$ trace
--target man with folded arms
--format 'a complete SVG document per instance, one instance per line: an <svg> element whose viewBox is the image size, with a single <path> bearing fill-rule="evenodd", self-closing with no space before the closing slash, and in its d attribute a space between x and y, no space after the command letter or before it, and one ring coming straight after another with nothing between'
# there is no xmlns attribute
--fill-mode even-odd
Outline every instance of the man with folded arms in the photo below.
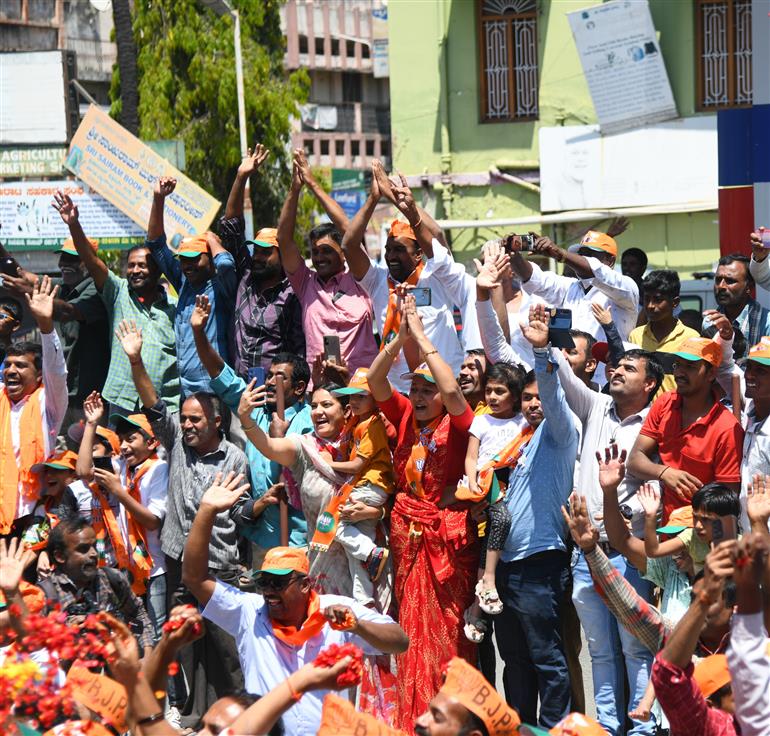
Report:
<svg viewBox="0 0 770 736"><path fill-rule="evenodd" d="M264 695L307 662L313 661L320 651L330 645L351 642L362 648L367 655L391 654L404 652L409 644L406 634L391 618L345 597L332 595L320 595L313 591L308 577L309 563L306 553L298 548L276 547L267 553L255 580L257 593L246 593L209 575L208 555L211 533L218 515L228 510L248 487L242 484L243 476L230 473L225 479L219 476L203 496L185 547L183 562L183 578L186 585L204 608L203 616L235 637L247 691ZM326 692L322 690L304 694L292 693L298 703L284 715L286 732L298 736L316 736L321 720L321 702Z"/></svg>

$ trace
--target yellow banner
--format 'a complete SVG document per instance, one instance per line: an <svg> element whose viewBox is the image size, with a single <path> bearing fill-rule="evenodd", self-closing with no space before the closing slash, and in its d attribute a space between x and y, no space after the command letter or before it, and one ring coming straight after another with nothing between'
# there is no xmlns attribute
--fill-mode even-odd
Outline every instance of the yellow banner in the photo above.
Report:
<svg viewBox="0 0 770 736"><path fill-rule="evenodd" d="M185 236L206 231L220 206L218 201L93 104L92 104L72 140L64 166L140 226L146 230L151 208L155 181L163 175L177 178L176 190L166 198L164 221L166 236L173 245Z"/></svg>

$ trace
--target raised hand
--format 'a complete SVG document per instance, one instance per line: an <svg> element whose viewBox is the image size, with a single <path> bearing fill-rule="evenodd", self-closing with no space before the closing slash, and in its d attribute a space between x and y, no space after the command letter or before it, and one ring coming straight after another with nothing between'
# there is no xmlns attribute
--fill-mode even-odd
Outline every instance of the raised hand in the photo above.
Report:
<svg viewBox="0 0 770 736"><path fill-rule="evenodd" d="M134 320L122 320L117 326L114 333L120 342L123 349L130 361L138 360L141 356L142 344L142 332Z"/></svg>
<svg viewBox="0 0 770 736"><path fill-rule="evenodd" d="M711 603L717 602L720 598L725 581L734 575L737 540L725 540L718 545L707 555L704 566L704 574L701 592L705 595L705 599Z"/></svg>
<svg viewBox="0 0 770 736"><path fill-rule="evenodd" d="M83 405L83 410L86 422L93 425L97 425L104 415L104 405L100 393L97 391L93 391L85 398Z"/></svg>
<svg viewBox="0 0 770 736"><path fill-rule="evenodd" d="M586 498L573 492L569 500L570 509L569 514L564 506L561 507L562 514L567 524L574 542L585 552L589 552L595 548L599 538L599 532L593 525L587 510Z"/></svg>
<svg viewBox="0 0 770 736"><path fill-rule="evenodd" d="M178 181L172 177L159 177L156 181L154 187L154 194L164 198L171 194L175 188Z"/></svg>
<svg viewBox="0 0 770 736"><path fill-rule="evenodd" d="M403 314L407 321L409 333L417 340L425 337L425 334L421 318L417 310L414 296L408 295L404 299L404 310Z"/></svg>
<svg viewBox="0 0 770 736"><path fill-rule="evenodd" d="M246 388L242 393L238 408L238 415L242 422L245 420L248 422L252 412L256 408L263 407L265 403L266 390L264 385L256 387L256 379L252 379Z"/></svg>
<svg viewBox="0 0 770 736"><path fill-rule="evenodd" d="M637 497L647 517L655 517L660 507L660 496L652 484L644 482L637 492Z"/></svg>
<svg viewBox="0 0 770 736"><path fill-rule="evenodd" d="M396 197L393 190L393 185L385 171L381 161L377 159L373 159L371 164L373 177L372 193L374 194L374 183L376 180L378 195L387 199L392 203L396 205Z"/></svg>
<svg viewBox="0 0 770 736"><path fill-rule="evenodd" d="M613 219L607 228L606 233L610 237L614 238L626 231L630 224L630 221L624 215Z"/></svg>
<svg viewBox="0 0 770 736"><path fill-rule="evenodd" d="M749 485L747 491L747 513L752 526L766 531L768 526L768 520L770 520L770 477L762 474L755 474L752 481Z"/></svg>
<svg viewBox="0 0 770 736"><path fill-rule="evenodd" d="M737 587L749 587L758 591L762 582L762 577L768 555L768 541L762 533L750 533L743 536L738 542L735 554L735 564L734 579Z"/></svg>
<svg viewBox="0 0 770 736"><path fill-rule="evenodd" d="M112 650L107 657L109 669L114 679L129 689L133 686L140 672L140 656L137 641L126 625L115 617L105 612L98 613L99 620L110 630L112 641Z"/></svg>
<svg viewBox="0 0 770 736"><path fill-rule="evenodd" d="M705 310L703 314L719 332L720 336L723 340L728 341L732 339L734 332L732 322L723 314L715 310Z"/></svg>
<svg viewBox="0 0 770 736"><path fill-rule="evenodd" d="M419 215L415 201L406 179L399 171L398 175L400 182L400 186L393 184L392 188L395 198L396 207L406 216L410 223L419 221Z"/></svg>
<svg viewBox="0 0 770 736"><path fill-rule="evenodd" d="M293 162L303 183L309 183L314 180L304 149L299 148L293 150Z"/></svg>
<svg viewBox="0 0 770 736"><path fill-rule="evenodd" d="M509 255L497 246L496 251L491 249L485 254L483 265L478 259L474 259L474 263L478 271L476 281L477 285L483 289L493 289L500 286L503 272L509 264Z"/></svg>
<svg viewBox="0 0 770 736"><path fill-rule="evenodd" d="M58 189L54 196L54 201L52 205L58 212L64 222L68 227L78 222L79 215L77 206L72 201L69 195L68 196Z"/></svg>
<svg viewBox="0 0 770 736"><path fill-rule="evenodd" d="M537 236L533 248L533 252L545 255L559 261L563 260L563 251L550 239L544 236Z"/></svg>
<svg viewBox="0 0 770 736"><path fill-rule="evenodd" d="M257 143L254 149L248 148L247 155L243 157L242 161L238 169L238 174L242 176L250 176L259 169L267 158L270 152L267 148L260 143Z"/></svg>
<svg viewBox="0 0 770 736"><path fill-rule="evenodd" d="M762 234L766 228L760 227L757 232L752 232L750 235L750 243L754 260L761 262L766 258L770 250L763 245L762 238Z"/></svg>
<svg viewBox="0 0 770 736"><path fill-rule="evenodd" d="M31 295L25 293L25 297L30 310L34 317L41 332L47 334L53 330L53 322L54 300L59 290L59 286L53 286L50 277L46 275L35 282Z"/></svg>
<svg viewBox="0 0 770 736"><path fill-rule="evenodd" d="M612 315L609 309L608 309L595 302L591 302L591 309L596 321L603 325L608 325L612 323Z"/></svg>
<svg viewBox="0 0 770 736"><path fill-rule="evenodd" d="M211 305L209 299L206 295L201 294L195 297L195 305L192 311L190 319L191 328L194 330L201 330L205 329L207 323L211 312Z"/></svg>
<svg viewBox="0 0 770 736"><path fill-rule="evenodd" d="M521 329L524 336L535 348L543 348L547 346L549 341L548 332L549 328L550 316L545 305L541 303L532 305L529 312L529 320L521 325Z"/></svg>
<svg viewBox="0 0 770 736"><path fill-rule="evenodd" d="M243 493L249 489L249 483L241 483L244 479L243 474L236 474L232 471L227 474L223 481L221 473L217 473L214 482L210 488L206 491L201 499L200 506L205 506L214 510L218 513L230 509Z"/></svg>
<svg viewBox="0 0 770 736"><path fill-rule="evenodd" d="M0 588L8 602L17 592L25 569L35 558L35 552L21 544L18 539L12 538L6 547L6 539L0 539Z"/></svg>
<svg viewBox="0 0 770 736"><path fill-rule="evenodd" d="M316 690L342 690L348 685L338 685L337 680L338 676L347 670L352 658L347 656L335 663L330 667L320 667L310 662L306 664L290 676L294 684L289 686L298 693L303 693Z"/></svg>
<svg viewBox="0 0 770 736"><path fill-rule="evenodd" d="M172 607L168 619L168 627L164 626L162 637L167 639L169 646L175 651L203 637L205 633L205 626L203 618L198 609L189 604Z"/></svg>
<svg viewBox="0 0 770 736"><path fill-rule="evenodd" d="M604 455L597 451L596 458L599 464L599 482L603 490L607 491L609 490L615 492L625 476L626 471L625 464L627 456L627 452L625 449L618 454L618 445L614 443L605 449Z"/></svg>

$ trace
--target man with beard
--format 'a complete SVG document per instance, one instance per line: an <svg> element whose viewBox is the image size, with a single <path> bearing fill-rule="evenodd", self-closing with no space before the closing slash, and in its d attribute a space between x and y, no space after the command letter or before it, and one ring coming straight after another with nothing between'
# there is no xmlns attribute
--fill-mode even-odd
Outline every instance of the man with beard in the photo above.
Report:
<svg viewBox="0 0 770 736"><path fill-rule="evenodd" d="M407 649L409 641L402 628L389 617L344 596L317 594L310 585L308 557L302 549L278 546L268 552L255 579L257 593L242 592L210 571L210 538L217 522L233 503L238 503L244 487L240 485L244 477L231 473L226 476L219 475L204 493L184 550L183 574L185 583L204 608L202 616L235 636L246 689L253 694L265 695L284 680L296 702L283 716L286 732L297 736L315 736L320 725L322 700L327 691L295 692L289 677L300 665L313 660L321 650L333 645L355 644L369 656L400 653Z"/></svg>
<svg viewBox="0 0 770 736"><path fill-rule="evenodd" d="M174 325L182 395L187 396L199 391L209 392L209 376L199 361L189 323L197 295L206 295L214 315L207 323L206 330L208 339L225 358L229 360L229 339L237 286L235 264L232 255L224 249L218 237L210 232L182 239L175 255L168 247L164 230L163 212L165 200L176 188L176 180L170 177L160 177L156 182L147 233L147 243L158 266L178 294Z"/></svg>
<svg viewBox="0 0 770 736"><path fill-rule="evenodd" d="M132 376L144 411L156 436L165 450L169 466L167 513L161 533L161 547L165 556L167 583L167 610L184 603L195 603L182 581L182 552L203 495L219 474L231 473L246 475L249 467L244 453L225 438L221 429L221 414L217 396L199 392L186 397L178 414L172 414L153 386L142 360L142 334L133 323L121 322L115 332L131 366ZM216 626L209 626L203 639L181 652L180 660L189 688L188 701L181 710L182 715L200 718L209 706L220 696L243 685L233 639ZM227 512L218 515L210 542L209 567L216 578L235 584L239 575L238 525L252 525L258 512L257 503L249 496L247 484Z"/></svg>
<svg viewBox="0 0 770 736"><path fill-rule="evenodd" d="M600 541L612 564L643 598L650 598L652 587L626 557L610 548L603 523L604 503L595 456L596 449L616 443L620 450L630 451L648 414L651 401L663 379L662 367L651 353L641 350L630 350L621 358L609 384L609 395L590 390L570 369L568 361L560 351L552 350L553 360L559 365L558 376L571 409L582 425L582 445L576 484L581 494L587 497L589 514L600 535ZM615 684L623 681L623 673L617 671L619 662L623 664L631 684L629 709L634 708L644 694L653 658L636 639L621 629L594 588L586 558L581 553L573 567L573 601L588 641L591 656L598 721L613 734L624 719L625 693ZM628 506L633 515L637 534L643 534L644 514L635 496L641 482L627 475L617 489L619 503ZM655 724L634 721L634 733L654 733Z"/></svg>
<svg viewBox="0 0 770 736"><path fill-rule="evenodd" d="M110 613L127 624L135 635L145 656L152 650L152 625L142 601L132 592L130 583L122 572L111 568L98 566L97 538L93 527L84 519L78 517L63 520L53 528L47 542L47 551L53 567L52 575L39 583L45 594L48 607L58 603L69 624L74 624L84 620L87 615L102 612Z"/></svg>
<svg viewBox="0 0 770 736"><path fill-rule="evenodd" d="M274 437L308 433L313 430L309 404L304 399L310 377L310 370L304 358L290 353L279 353L274 356L265 379L264 392L264 406L256 408L251 415L252 421L264 431ZM267 550L280 544L280 517L278 505L281 487L279 483L283 468L260 453L250 441L244 446L250 469L251 494L255 502L256 523L240 530L253 544L252 566L257 569ZM210 377L211 388L236 416L241 396L248 385L219 355L207 338L205 326L210 317L210 306L205 296L201 295L197 299L191 318L191 326L200 361ZM307 524L301 511L289 505L289 544L293 546L307 546ZM283 417L277 415L277 393L280 389L283 399Z"/></svg>
<svg viewBox="0 0 770 736"><path fill-rule="evenodd" d="M159 282L160 272L147 246L135 246L128 251L126 279L115 276L98 256L80 224L78 210L69 196L57 190L53 205L69 228L77 254L91 277L105 305L111 330L124 319L132 320L147 333L143 357L150 379L165 403L175 412L179 408L180 385L176 356L176 341L173 323L175 307ZM108 414L117 413L128 415L136 412L139 407L139 398L131 378L131 367L118 339L113 334L111 346L109 374L101 392L103 399L111 404ZM99 357L95 354L84 356L84 363Z"/></svg>
<svg viewBox="0 0 770 736"><path fill-rule="evenodd" d="M67 408L66 385L67 371L60 342L53 328L53 302L57 288L52 288L49 277L45 277L34 286L33 295L25 297L40 332L42 345L30 342L18 342L7 349L0 387L0 536L24 529L39 497L40 485L38 474L33 471L33 466L46 460L51 454Z"/></svg>
<svg viewBox="0 0 770 736"><path fill-rule="evenodd" d="M83 401L93 391L101 391L106 379L110 360L108 321L106 308L98 292L93 278L89 275L71 239L64 240L61 248L56 251L59 255L58 265L61 277L59 294L54 300L54 318L61 339L68 372L69 409L67 423L80 416ZM20 269L17 276L3 275L3 286L18 294L32 294L35 282L39 277L32 272ZM98 241L89 238L88 242L95 252L98 248ZM4 251L0 246L0 255L4 255Z"/></svg>
<svg viewBox="0 0 770 736"><path fill-rule="evenodd" d="M738 488L741 480L740 469L744 431L731 412L721 403L714 391L714 379L722 358L722 349L719 344L707 338L690 338L680 345L673 368L677 390L663 395L654 402L629 456L628 469L639 480L659 480L662 484L663 518L664 524L673 510L690 504L693 494L706 483L717 482ZM596 447L607 446L597 442Z"/></svg>
<svg viewBox="0 0 770 736"><path fill-rule="evenodd" d="M486 355L483 349L468 350L461 366L457 380L464 397L476 415L490 413L485 401L485 376L487 365Z"/></svg>
<svg viewBox="0 0 770 736"><path fill-rule="evenodd" d="M418 289L428 293L428 306L417 306L427 338L457 376L463 360L464 350L454 322L453 309L455 305L467 312L466 305L473 295L469 292L465 268L455 262L450 252L443 243L443 235L439 226L425 211L417 206L405 179L401 177L400 187L389 180L378 160L372 163L372 183L370 196L351 222L343 237L342 247L350 272L371 298L382 350L396 337L400 323L399 290ZM374 266L361 244L366 227L381 197L389 199L408 220L395 220L391 223L385 247L386 268ZM413 346L407 343L404 352L395 359L388 375L391 384L401 393L409 392L409 381L402 377L416 368L422 361ZM475 345L473 336L462 339L467 349L481 347L479 338ZM478 335L474 324L469 331Z"/></svg>
<svg viewBox="0 0 770 736"><path fill-rule="evenodd" d="M301 305L286 276L282 266L276 228L262 228L253 240L245 241L245 222L243 216L243 201L245 188L249 178L264 162L270 152L258 143L254 151L250 149L239 167L227 201L225 214L220 221L220 231L223 246L235 257L238 284L235 302L235 320L231 338L231 347L236 373L245 379L249 379L249 369L260 366L267 371L275 355L281 351L305 356L305 336L303 330Z"/></svg>
<svg viewBox="0 0 770 736"><path fill-rule="evenodd" d="M761 284L770 280L765 277L767 266L763 266L763 261L756 262L758 253L766 257L766 249L754 247L754 255L751 263L748 257L740 254L725 255L719 259L714 279L714 292L718 311L726 315L733 325L745 338L749 346L757 344L762 336L770 334L770 312L759 304L751 295L755 283L753 274L757 273ZM711 321L707 316L703 322L703 329L711 328ZM743 356L737 354L736 359Z"/></svg>

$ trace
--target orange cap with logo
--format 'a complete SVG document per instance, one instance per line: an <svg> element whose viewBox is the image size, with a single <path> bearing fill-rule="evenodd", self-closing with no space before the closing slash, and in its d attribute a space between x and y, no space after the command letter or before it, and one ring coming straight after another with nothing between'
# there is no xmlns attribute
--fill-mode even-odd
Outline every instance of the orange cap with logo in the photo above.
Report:
<svg viewBox="0 0 770 736"><path fill-rule="evenodd" d="M606 731L593 719L581 713L571 713L548 732L553 736L606 736Z"/></svg>
<svg viewBox="0 0 770 736"><path fill-rule="evenodd" d="M764 335L758 343L749 349L748 360L752 360L764 365L770 365L770 337Z"/></svg>
<svg viewBox="0 0 770 736"><path fill-rule="evenodd" d="M358 712L350 702L334 694L329 694L324 697L320 726L317 736L407 736L403 731L396 730L379 721L372 716L364 713Z"/></svg>
<svg viewBox="0 0 770 736"><path fill-rule="evenodd" d="M142 413L125 416L118 414L111 414L110 421L116 428L116 432L120 432L119 428L122 423L125 426L127 424L139 429L144 432L147 437L151 438L155 437L154 432L150 423L146 416Z"/></svg>
<svg viewBox="0 0 770 736"><path fill-rule="evenodd" d="M618 250L616 242L613 238L606 234L598 231L589 230L583 237L578 245L578 249L586 248L597 251L601 251L609 254L616 258Z"/></svg>
<svg viewBox="0 0 770 736"><path fill-rule="evenodd" d="M350 379L347 387L336 389L330 392L335 395L345 395L367 393L371 393L367 379L368 368L358 368Z"/></svg>
<svg viewBox="0 0 770 736"><path fill-rule="evenodd" d="M517 733L517 728L521 722L517 712L511 708L479 671L458 656L450 660L446 672L446 679L439 692L459 703L479 718L485 724L489 736L506 736Z"/></svg>
<svg viewBox="0 0 770 736"><path fill-rule="evenodd" d="M400 378L404 380L410 380L416 377L422 378L431 383L435 384L436 382L427 364L428 363L421 363L414 371L401 374Z"/></svg>
<svg viewBox="0 0 770 736"><path fill-rule="evenodd" d="M720 345L714 341L708 338L698 337L691 337L681 343L678 350L672 354L678 357L693 362L693 361L704 360L716 368L721 363L722 357L722 350Z"/></svg>
<svg viewBox="0 0 770 736"><path fill-rule="evenodd" d="M277 232L277 228L263 228L258 231L253 240L248 240L245 244L249 244L264 248L268 248L273 247L278 248Z"/></svg>
<svg viewBox="0 0 770 736"><path fill-rule="evenodd" d="M415 233L410 224L397 219L392 221L389 231L388 236L396 238L401 237L405 237L415 241L417 240Z"/></svg>
<svg viewBox="0 0 770 736"><path fill-rule="evenodd" d="M60 248L54 251L56 253L64 253L76 257L80 257L71 238L65 240ZM98 250L98 241L94 239L88 238L87 239L94 252Z"/></svg>
<svg viewBox="0 0 770 736"><path fill-rule="evenodd" d="M727 662L726 656L722 654L715 654L700 660L694 667L693 678L705 698L707 698L726 685L731 682L731 678Z"/></svg>
<svg viewBox="0 0 770 736"><path fill-rule="evenodd" d="M189 237L182 240L176 254L177 257L182 257L195 258L204 253L210 253L208 241L205 235L198 235Z"/></svg>
<svg viewBox="0 0 770 736"><path fill-rule="evenodd" d="M285 575L295 571L306 575L309 571L309 563L307 555L302 549L291 547L274 547L267 552L260 568L260 572L276 575Z"/></svg>
<svg viewBox="0 0 770 736"><path fill-rule="evenodd" d="M78 456L74 451L67 450L52 454L45 462L32 465L31 468L32 472L40 472L44 467L56 470L75 470Z"/></svg>

